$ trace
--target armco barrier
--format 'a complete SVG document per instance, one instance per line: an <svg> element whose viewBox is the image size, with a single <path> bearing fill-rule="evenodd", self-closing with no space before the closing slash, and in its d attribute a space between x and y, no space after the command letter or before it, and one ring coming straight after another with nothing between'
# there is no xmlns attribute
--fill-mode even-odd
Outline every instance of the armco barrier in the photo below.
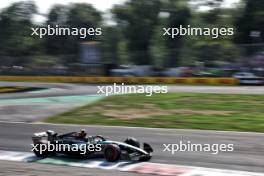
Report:
<svg viewBox="0 0 264 176"><path fill-rule="evenodd" d="M170 77L89 77L67 76L0 76L0 81L20 81L41 82L59 82L80 83L117 83L138 84L177 84L198 85L236 85L238 84L238 80L234 78L206 78L200 77L202 78L190 77L186 78Z"/></svg>

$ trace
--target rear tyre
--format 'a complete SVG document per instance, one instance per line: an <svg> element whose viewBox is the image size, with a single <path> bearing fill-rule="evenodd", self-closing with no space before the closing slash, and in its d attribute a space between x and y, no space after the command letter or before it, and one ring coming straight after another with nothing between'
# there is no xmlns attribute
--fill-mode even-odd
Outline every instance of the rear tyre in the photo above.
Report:
<svg viewBox="0 0 264 176"><path fill-rule="evenodd" d="M46 145L43 143L39 143L37 147L35 147L37 148L33 150L33 153L38 157L44 158L48 157L49 153L47 149L47 148L46 146L46 150L42 151L44 150L41 151L41 145Z"/></svg>
<svg viewBox="0 0 264 176"><path fill-rule="evenodd" d="M39 147L37 152L36 150L33 151L36 156L39 157L44 158L48 157L48 151L47 150L45 151L40 152Z"/></svg>
<svg viewBox="0 0 264 176"><path fill-rule="evenodd" d="M114 145L115 144L111 145L107 145L104 150L104 155L105 159L109 162L114 162L119 160L121 155L121 150L118 145Z"/></svg>
<svg viewBox="0 0 264 176"><path fill-rule="evenodd" d="M145 162L150 160L152 157L153 156L145 156L141 158L140 157L139 161Z"/></svg>

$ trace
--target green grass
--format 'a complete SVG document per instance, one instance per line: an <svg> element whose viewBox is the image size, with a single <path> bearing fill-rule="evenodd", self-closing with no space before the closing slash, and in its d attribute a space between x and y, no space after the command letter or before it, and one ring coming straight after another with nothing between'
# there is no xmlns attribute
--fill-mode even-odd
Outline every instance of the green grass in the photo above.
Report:
<svg viewBox="0 0 264 176"><path fill-rule="evenodd" d="M121 126L132 126L147 127L168 128L197 129L235 131L241 131L264 132L264 95L234 95L212 94L184 93L168 93L170 94L154 95L151 97L147 97L144 95L133 95L113 96L102 100L94 104L88 105L47 119L46 122L53 123L86 124L91 124Z"/></svg>

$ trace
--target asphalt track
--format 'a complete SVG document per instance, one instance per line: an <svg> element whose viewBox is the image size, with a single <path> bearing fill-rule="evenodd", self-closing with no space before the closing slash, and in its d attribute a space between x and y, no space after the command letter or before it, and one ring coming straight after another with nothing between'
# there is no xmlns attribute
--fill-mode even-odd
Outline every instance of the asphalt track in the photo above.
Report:
<svg viewBox="0 0 264 176"><path fill-rule="evenodd" d="M34 163L13 162L7 161L0 161L0 176L45 176L49 175L56 176L68 176L66 175L75 176L127 176L151 176L148 174L138 174L126 172L126 173L108 170L96 169L92 169L73 167L69 167L54 165L50 165Z"/></svg>
<svg viewBox="0 0 264 176"><path fill-rule="evenodd" d="M98 89L97 85L76 84L64 83L41 83L21 82L0 82L0 86L22 86L29 87L46 88L47 90L42 91L38 91L34 93L31 92L0 94L0 99L13 99L23 98L46 97L58 96L77 95L92 95L97 94ZM209 93L230 94L264 94L264 86L199 86L169 85L168 88L169 92L181 92L204 93Z"/></svg>
<svg viewBox="0 0 264 176"><path fill-rule="evenodd" d="M154 158L150 161L157 163L184 165L214 168L249 171L256 172L264 172L264 158L263 154L264 144L263 145L264 134L256 133L247 133L225 132L191 130L158 129L131 128L121 127L89 126L71 125L60 125L38 124L10 123L0 123L0 150L23 151L30 151L31 137L34 132L44 131L48 129L51 129L61 133L72 131L79 131L81 127L86 129L89 135L95 135L100 134L111 138L115 140L123 140L130 136L136 137L141 141L149 142L153 147L155 151ZM234 152L223 152L216 155L204 152L178 152L173 155L168 152L164 152L163 144L170 144L179 143L180 140L185 141L190 141L196 144L234 144L235 148Z"/></svg>
<svg viewBox="0 0 264 176"><path fill-rule="evenodd" d="M9 121L30 122L44 119L55 114L61 113L72 109L92 102L100 99L101 97L98 95L92 95L96 93L96 86L80 85L57 83L25 83L21 82L17 83L13 82L0 82L0 86L21 86L30 87L43 88L43 90L38 91L11 93L4 93L0 94L0 121Z"/></svg>
<svg viewBox="0 0 264 176"><path fill-rule="evenodd" d="M98 134L110 137L116 140L123 140L130 135L137 138L141 141L145 141L151 144L154 148L155 152L152 162L161 163L184 165L205 167L238 170L257 172L264 172L264 143L262 142L264 138L264 134L256 133L217 132L213 131L185 130L163 129L151 129L137 128L115 127L93 126L79 126L39 124L24 123L2 122L0 125L0 150L25 151L30 151L31 135L35 132L50 129L54 130L60 133L72 131L77 131L85 127L89 135ZM0 86L25 86L47 88L47 90L35 92L4 94L0 94L0 104L6 101L22 99L66 96L93 95L97 92L97 86L91 85L80 85L57 83L15 83L1 82ZM234 144L235 148L234 152L225 153L225 152L214 155L210 153L200 152L178 152L173 155L168 152L164 152L163 144L170 144L179 143L180 140L185 141L190 141L196 144ZM169 92L188 92L211 93L227 93L250 94L264 94L264 87L226 87L204 86L169 86ZM61 110L67 110L74 107L71 103L67 109L62 106ZM17 121L18 116L11 121ZM6 106L1 106L5 110ZM0 116L3 111L1 109ZM8 110L6 114L11 112ZM4 118L0 120L6 121ZM117 175L114 171L113 175ZM47 109L42 110L47 112ZM64 103L69 105L68 102ZM54 111L53 113L59 113ZM29 119L33 121L34 119Z"/></svg>

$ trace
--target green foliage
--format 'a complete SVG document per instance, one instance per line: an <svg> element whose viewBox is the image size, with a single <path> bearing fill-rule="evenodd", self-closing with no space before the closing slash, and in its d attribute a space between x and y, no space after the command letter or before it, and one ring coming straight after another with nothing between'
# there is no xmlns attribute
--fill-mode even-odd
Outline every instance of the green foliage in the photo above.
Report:
<svg viewBox="0 0 264 176"><path fill-rule="evenodd" d="M66 25L68 18L69 7L64 5L54 5L51 9L48 15L48 18L46 23L54 26L57 25Z"/></svg>
<svg viewBox="0 0 264 176"><path fill-rule="evenodd" d="M18 2L14 3L10 6L2 11L0 14L0 38L1 42L0 43L0 54L2 55L15 56L20 56L29 55L33 53L32 48L34 47L35 43L35 42L34 38L30 37L30 29L32 26L32 18L33 16L36 12L36 7L34 3L30 1L26 1L24 2Z"/></svg>
<svg viewBox="0 0 264 176"><path fill-rule="evenodd" d="M47 56L42 55L38 56L35 56L27 66L27 68L33 69L38 68L49 68L56 65L58 63L58 59L57 57Z"/></svg>
<svg viewBox="0 0 264 176"><path fill-rule="evenodd" d="M165 25L169 28L173 28L178 27L181 25L183 26L187 26L191 17L191 12L187 5L187 1L182 1L184 0L177 1L169 0L168 2L164 4L165 7L169 14L169 16L167 20ZM179 59L183 46L184 38L183 36L177 36L177 37L173 39L171 38L167 38L166 41L166 47L168 50L168 59L166 63L166 66L171 66L169 67L178 66L180 62Z"/></svg>
<svg viewBox="0 0 264 176"><path fill-rule="evenodd" d="M160 10L161 6L161 2L158 0L147 1L145 0L130 0L123 5L115 6L113 10L113 13L118 22L119 26L123 28L124 35L128 42L128 53L129 51L131 61L135 64L143 65L146 64L151 64L150 47L151 39L153 35L155 26L158 22L158 17Z"/></svg>
<svg viewBox="0 0 264 176"><path fill-rule="evenodd" d="M30 1L15 2L0 12L0 45L1 65L6 65L11 66L15 64L26 65L44 64L39 60L38 56L53 55L60 64L67 65L74 63L79 62L80 44L82 42L97 40L101 41L102 47L103 63L125 64L153 65L157 67L167 67L186 66L193 65L196 61L205 62L209 64L219 61L227 61L232 62L243 55L242 50L247 55L253 54L261 50L256 44L263 43L264 35L264 2L257 0L247 0L241 1L239 8L233 9L228 9L222 8L223 0L132 0L128 0L122 5L118 5L114 6L111 12L114 18L111 25L104 23L103 18L103 14L87 3L73 3L69 5L54 5L48 13L45 25L85 28L94 27L103 27L103 36L99 37L88 37L82 40L77 36L47 36L41 39L31 36L31 28L43 26L33 23L33 18L38 12L34 2ZM173 39L163 37L163 27L172 27L187 26L187 24L196 27L218 27L235 28L235 37L220 37L216 39L202 36L179 36ZM237 44L253 44L253 47L245 47L240 50ZM250 35L254 32L259 32L259 36ZM35 56L36 61L26 58L34 58ZM206 7L207 10L198 10ZM58 58L65 55L64 59Z"/></svg>
<svg viewBox="0 0 264 176"><path fill-rule="evenodd" d="M83 124L95 124L117 126L121 125L126 126L154 127L161 128L201 129L208 130L242 131L260 132L264 132L263 124L264 122L263 116L264 112L263 105L263 95L248 95L216 94L192 93L171 93L160 95L157 94L147 98L145 95L130 95L114 96L106 98L98 102L61 114L49 118L45 122L56 123Z"/></svg>
<svg viewBox="0 0 264 176"><path fill-rule="evenodd" d="M263 13L264 5L264 1L256 0L245 0L245 7L241 14L237 19L236 23L237 31L237 35L235 41L237 43L250 44L263 43L264 39L264 11ZM251 48L253 47L250 47L246 49L246 54L251 55L249 54L253 54L258 51L258 47ZM259 35L255 36L251 34L255 32L259 33Z"/></svg>
<svg viewBox="0 0 264 176"><path fill-rule="evenodd" d="M120 39L121 37L119 33L120 33L119 29L114 27L109 26L104 28L104 32L102 38L102 42L104 43L103 48L103 55L104 61L105 63L120 64L120 57L118 53L119 51L119 45Z"/></svg>
<svg viewBox="0 0 264 176"><path fill-rule="evenodd" d="M65 27L69 27L80 28L84 27L87 28L95 28L100 26L102 19L101 13L92 6L88 4L84 3L77 3L67 6L61 5L57 5L53 7L50 11L48 15L47 25L57 25ZM46 46L48 54L54 54L52 55L63 54L74 54L79 53L79 43L83 41L90 40L95 40L98 38L92 37L88 37L84 39L81 39L77 36L51 36L46 38ZM74 59L76 60L71 60L71 62L78 62L78 58Z"/></svg>
<svg viewBox="0 0 264 176"><path fill-rule="evenodd" d="M186 38L185 44L187 47L188 57L190 57L192 61L197 61L205 63L208 66L212 66L218 61L230 62L234 62L237 58L241 57L240 51L239 47L234 44L233 40L233 36L220 36L217 38L213 38L210 36L194 36ZM197 12L192 16L194 16L190 22L191 26L198 26L206 28L223 28L221 27L230 28L234 28L233 9L226 9L220 8L220 4L216 5L212 5L210 10L207 11ZM219 1L214 3L220 3Z"/></svg>

